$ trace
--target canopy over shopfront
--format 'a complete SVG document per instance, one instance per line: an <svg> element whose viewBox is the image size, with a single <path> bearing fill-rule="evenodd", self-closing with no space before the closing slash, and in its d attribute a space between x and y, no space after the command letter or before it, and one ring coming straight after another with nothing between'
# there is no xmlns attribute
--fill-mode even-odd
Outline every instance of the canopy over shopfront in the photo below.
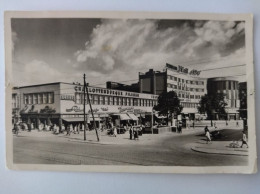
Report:
<svg viewBox="0 0 260 194"><path fill-rule="evenodd" d="M120 120L131 120L131 118L126 114L113 114L119 116L120 118Z"/></svg>
<svg viewBox="0 0 260 194"><path fill-rule="evenodd" d="M69 122L84 122L84 117L70 117L72 118L69 117L67 118L63 118L64 121ZM100 121L102 120L98 117L95 117L95 121ZM92 121L93 121L93 117L89 117L89 120ZM87 118L86 116L86 123L88 119Z"/></svg>
<svg viewBox="0 0 260 194"><path fill-rule="evenodd" d="M127 113L127 114L131 119L132 120L136 121L138 120L140 120L136 117L137 116L132 113Z"/></svg>

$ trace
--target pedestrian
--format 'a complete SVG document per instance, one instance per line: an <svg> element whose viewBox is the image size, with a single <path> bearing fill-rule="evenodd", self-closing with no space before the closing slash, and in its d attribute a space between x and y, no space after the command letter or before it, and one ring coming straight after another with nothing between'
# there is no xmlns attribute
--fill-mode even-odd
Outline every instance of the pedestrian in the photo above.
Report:
<svg viewBox="0 0 260 194"><path fill-rule="evenodd" d="M134 140L139 140L138 136L138 132L136 126L134 129Z"/></svg>
<svg viewBox="0 0 260 194"><path fill-rule="evenodd" d="M179 133L182 133L182 122L179 122Z"/></svg>
<svg viewBox="0 0 260 194"><path fill-rule="evenodd" d="M130 137L130 140L132 140L133 133L133 129L131 123L130 125L129 133Z"/></svg>
<svg viewBox="0 0 260 194"><path fill-rule="evenodd" d="M67 128L67 134L65 135L70 136L71 130L71 125L68 125Z"/></svg>
<svg viewBox="0 0 260 194"><path fill-rule="evenodd" d="M243 133L242 139L242 143L241 148L242 148L244 144L248 146L246 147L249 148L248 144L247 143L247 137L245 133L245 131L241 132Z"/></svg>
<svg viewBox="0 0 260 194"><path fill-rule="evenodd" d="M206 133L206 137L207 145L210 141L211 143L211 139L209 130L207 130Z"/></svg>
<svg viewBox="0 0 260 194"><path fill-rule="evenodd" d="M113 132L115 138L117 135L117 128L118 127L114 126L114 129Z"/></svg>
<svg viewBox="0 0 260 194"><path fill-rule="evenodd" d="M214 127L216 131L217 129L217 124L218 123L214 122Z"/></svg>
<svg viewBox="0 0 260 194"><path fill-rule="evenodd" d="M205 128L204 127L205 134L206 136L207 131L209 131L207 124Z"/></svg>
<svg viewBox="0 0 260 194"><path fill-rule="evenodd" d="M192 124L194 129L195 127L195 121L193 119L193 123Z"/></svg>
<svg viewBox="0 0 260 194"><path fill-rule="evenodd" d="M239 122L237 120L236 125L238 128L239 126Z"/></svg>

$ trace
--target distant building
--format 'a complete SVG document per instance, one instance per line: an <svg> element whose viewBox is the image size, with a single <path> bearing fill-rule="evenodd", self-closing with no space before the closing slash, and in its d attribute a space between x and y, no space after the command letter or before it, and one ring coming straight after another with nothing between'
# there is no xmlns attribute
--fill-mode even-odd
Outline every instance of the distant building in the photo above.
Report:
<svg viewBox="0 0 260 194"><path fill-rule="evenodd" d="M183 107L183 114L189 116L191 119L195 117L198 112L197 108L199 104L201 97L207 93L207 79L199 77L200 72L194 69L190 70L181 66L177 66L171 65L167 63L163 71L162 72L154 71L151 69L147 72L143 74L139 73L139 79L140 89L139 91L143 93L147 93L159 95L163 92L175 91L180 99L181 103Z"/></svg>
<svg viewBox="0 0 260 194"><path fill-rule="evenodd" d="M159 95L163 92L167 90L167 76L166 72L153 71L153 69L149 69L149 71L145 73L139 73L139 92L142 93L146 93Z"/></svg>
<svg viewBox="0 0 260 194"><path fill-rule="evenodd" d="M123 84L121 83L108 81L107 83L106 81L106 88L108 89L112 89L126 91L135 92L139 92L139 83L135 83L130 85Z"/></svg>
<svg viewBox="0 0 260 194"><path fill-rule="evenodd" d="M222 118L224 117L220 115L217 115L215 116L220 118L218 119L223 119L234 120L239 119L239 111L238 111L240 107L239 92L239 82L233 77L219 77L217 78L212 78L208 79L208 88L207 86L208 93L209 95L213 95L217 93L222 93L225 95L225 99L227 104L226 109L227 115L223 116L226 117L227 118Z"/></svg>

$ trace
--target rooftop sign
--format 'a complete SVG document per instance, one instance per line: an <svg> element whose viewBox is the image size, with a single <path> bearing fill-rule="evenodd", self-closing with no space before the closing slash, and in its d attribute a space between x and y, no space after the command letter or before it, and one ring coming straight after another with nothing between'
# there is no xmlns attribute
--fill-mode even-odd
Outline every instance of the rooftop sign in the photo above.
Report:
<svg viewBox="0 0 260 194"><path fill-rule="evenodd" d="M193 75L198 76L199 76L201 71L200 71L193 69L189 71L189 69L179 65L177 66L176 66L166 63L166 67L174 71L179 72L185 74Z"/></svg>

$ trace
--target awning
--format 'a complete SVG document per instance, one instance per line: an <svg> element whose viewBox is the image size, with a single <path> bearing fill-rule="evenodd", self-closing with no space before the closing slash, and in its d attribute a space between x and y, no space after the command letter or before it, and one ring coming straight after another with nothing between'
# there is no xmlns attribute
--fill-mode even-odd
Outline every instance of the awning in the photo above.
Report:
<svg viewBox="0 0 260 194"><path fill-rule="evenodd" d="M113 114L120 117L120 120L131 120L131 118L126 114Z"/></svg>
<svg viewBox="0 0 260 194"><path fill-rule="evenodd" d="M82 117L72 117L70 118L63 118L64 121L69 122L84 122L84 118ZM97 117L95 117L95 121L101 121L101 119ZM93 121L93 117L90 117L90 121ZM86 118L86 123L87 121L87 116Z"/></svg>
<svg viewBox="0 0 260 194"><path fill-rule="evenodd" d="M78 117L80 118L63 118L64 121L69 122L84 122L84 118Z"/></svg>
<svg viewBox="0 0 260 194"><path fill-rule="evenodd" d="M138 119L134 114L130 113L128 113L128 116L133 120L138 120Z"/></svg>

